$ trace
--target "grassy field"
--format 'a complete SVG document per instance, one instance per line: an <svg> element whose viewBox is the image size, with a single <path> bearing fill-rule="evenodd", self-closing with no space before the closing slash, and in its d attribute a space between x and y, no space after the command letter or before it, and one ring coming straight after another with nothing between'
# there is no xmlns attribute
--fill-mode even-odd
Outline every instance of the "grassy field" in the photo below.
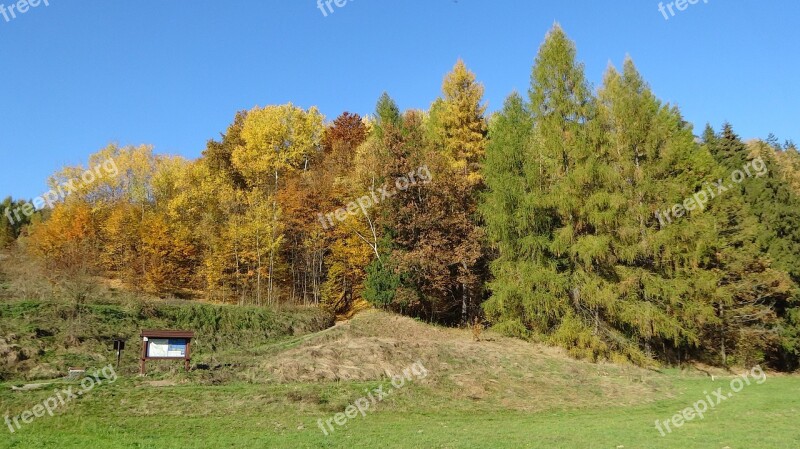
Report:
<svg viewBox="0 0 800 449"><path fill-rule="evenodd" d="M770 377L761 386L754 383L715 407L704 419L695 419L663 437L654 426L655 419L665 420L721 386L728 392L729 379L687 378L673 372L665 374L678 392L674 397L636 406L611 406L572 408L567 403L544 404L545 409L535 412L501 410L475 401L442 401L424 385L407 385L363 416L359 415L326 437L317 426L317 418L327 419L364 394L364 389L377 387L378 383L343 382L331 384L263 385L239 383L215 387L186 384L156 387L141 379L119 379L116 383L98 388L51 416L44 415L12 435L6 428L0 435L0 448L251 448L598 448L732 448L797 449L800 435L796 419L800 406L800 377ZM3 387L0 399L14 410L23 410L51 395L52 391L27 392L24 397Z"/></svg>

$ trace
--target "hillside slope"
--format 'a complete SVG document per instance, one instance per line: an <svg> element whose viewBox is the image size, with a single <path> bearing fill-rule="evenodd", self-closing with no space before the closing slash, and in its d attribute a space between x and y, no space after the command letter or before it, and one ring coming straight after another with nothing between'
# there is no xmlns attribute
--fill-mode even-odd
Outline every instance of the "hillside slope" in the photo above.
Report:
<svg viewBox="0 0 800 449"><path fill-rule="evenodd" d="M664 377L656 372L631 366L596 364L574 360L558 349L504 337L488 332L475 342L471 331L431 326L409 318L370 309L335 327L303 338L290 347L264 358L252 372L251 380L282 383L313 382L371 381L385 379L416 362L422 363L429 373L422 382L428 387L428 393L439 397L443 404L452 399L465 399L478 403L522 410L544 409L556 404L569 404L576 407L601 403L621 405L645 402L657 397L663 398L668 389Z"/></svg>
<svg viewBox="0 0 800 449"><path fill-rule="evenodd" d="M193 347L193 372L188 376L182 374L178 363L153 363L149 376L176 382L217 385L242 381L259 384L305 385L321 391L332 384L382 382L418 361L429 373L411 396L421 395L432 404L445 407L455 399L473 406L521 410L540 410L558 406L622 405L643 403L672 394L670 376L631 366L576 361L558 349L486 332L475 342L472 331L435 326L379 310L368 310L334 326L332 315L315 308L268 309L256 307L222 306L189 301L149 299L132 293L95 286L83 301L50 296L21 285L19 270L7 269L4 281L0 265L0 379L17 380L49 379L62 376L69 366L91 367L104 365L115 359L110 343L115 337L129 340L119 374L130 375L137 373L138 333L143 328L178 328L194 330L197 336Z"/></svg>
<svg viewBox="0 0 800 449"><path fill-rule="evenodd" d="M121 374L135 374L138 368L139 332L143 329L192 329L197 335L192 347L194 366L208 366L214 364L220 354L324 329L333 324L333 316L318 309L302 308L279 311L254 307L223 306L183 301L146 302L136 299L120 302L113 299L103 298L77 305L55 300L34 300L0 299L0 379L45 379L63 376L69 366L90 367L104 365L114 360L113 339L124 339L128 342L122 358ZM151 365L155 371L177 371L181 364L155 362Z"/></svg>

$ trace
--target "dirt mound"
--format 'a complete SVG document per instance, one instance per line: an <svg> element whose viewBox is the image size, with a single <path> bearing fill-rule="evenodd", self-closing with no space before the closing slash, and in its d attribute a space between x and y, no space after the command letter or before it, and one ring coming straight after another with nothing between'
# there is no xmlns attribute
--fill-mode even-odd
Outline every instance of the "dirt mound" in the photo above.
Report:
<svg viewBox="0 0 800 449"><path fill-rule="evenodd" d="M419 344L409 345L396 339L371 337L357 337L324 344L305 347L286 353L278 360L268 364L267 368L279 381L349 381L356 380L361 381L378 379L395 374L397 370L416 362L415 358L418 354Z"/></svg>
<svg viewBox="0 0 800 449"><path fill-rule="evenodd" d="M429 374L423 381L435 390L453 396L473 399L498 401L507 407L521 409L537 409L545 406L547 402L568 402L576 405L593 403L602 398L618 404L639 403L662 389L659 374L634 367L576 361L560 350L515 339L505 338L490 332L484 334L481 342L475 342L470 331L431 326L406 317L370 310L360 314L349 321L304 340L295 346L262 362L256 371L268 376L265 380L281 382L336 381L368 381L385 379L416 362L422 363Z"/></svg>

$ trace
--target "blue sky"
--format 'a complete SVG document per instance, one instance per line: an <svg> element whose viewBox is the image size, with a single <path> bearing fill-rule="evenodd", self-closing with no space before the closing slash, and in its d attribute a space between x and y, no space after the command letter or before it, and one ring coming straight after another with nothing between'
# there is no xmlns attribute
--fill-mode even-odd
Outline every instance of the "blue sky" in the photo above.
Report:
<svg viewBox="0 0 800 449"><path fill-rule="evenodd" d="M439 93L442 78L460 56L485 85L489 110L497 110L511 91L527 91L532 61L547 30L557 20L576 43L590 81L597 87L609 63L619 66L629 53L660 99L679 105L687 119L699 127L729 120L743 137L766 137L771 131L781 139L800 139L797 117L800 91L797 81L800 46L800 1L702 0L666 20L654 0L596 1L462 0L354 0L324 17L315 0L50 0L6 22L0 14L0 195L29 198L43 193L47 176L62 166L84 163L90 154L110 143L155 145L156 152L198 157L208 139L217 137L232 120L236 111L261 105L291 102L304 107L315 105L331 120L344 111L370 114L380 93L387 90L402 108L426 108ZM12 0L0 0L8 8Z"/></svg>

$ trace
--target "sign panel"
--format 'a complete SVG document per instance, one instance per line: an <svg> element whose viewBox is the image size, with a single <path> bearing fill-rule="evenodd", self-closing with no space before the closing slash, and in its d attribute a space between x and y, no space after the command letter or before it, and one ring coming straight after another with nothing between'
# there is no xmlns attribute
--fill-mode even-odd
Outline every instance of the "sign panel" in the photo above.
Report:
<svg viewBox="0 0 800 449"><path fill-rule="evenodd" d="M147 356L157 358L184 358L186 355L187 340L183 339L162 339L150 338L147 343L148 345Z"/></svg>

